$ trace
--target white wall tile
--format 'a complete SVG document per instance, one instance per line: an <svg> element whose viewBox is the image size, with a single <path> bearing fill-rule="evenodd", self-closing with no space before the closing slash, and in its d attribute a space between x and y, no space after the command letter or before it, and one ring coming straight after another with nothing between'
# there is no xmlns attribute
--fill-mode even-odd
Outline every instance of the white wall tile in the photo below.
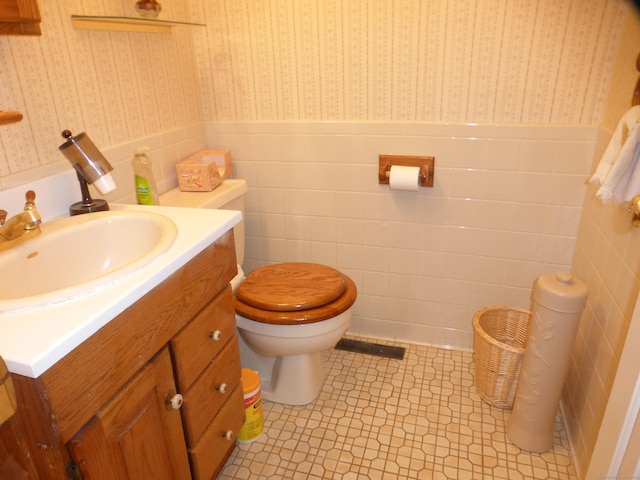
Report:
<svg viewBox="0 0 640 480"><path fill-rule="evenodd" d="M502 294L503 286L498 284L476 283L473 286L470 302L470 306L477 306L477 309L483 308L488 305L492 305L496 303L496 299L502 299Z"/></svg>
<svg viewBox="0 0 640 480"><path fill-rule="evenodd" d="M438 278L443 277L446 273L445 269L446 253L438 251L420 250L416 252L416 274L419 275L430 276Z"/></svg>
<svg viewBox="0 0 640 480"><path fill-rule="evenodd" d="M335 243L325 242L317 242L313 241L310 242L311 250L311 254L310 261L312 262L334 267L337 265L337 251Z"/></svg>
<svg viewBox="0 0 640 480"><path fill-rule="evenodd" d="M470 254L448 253L445 257L445 262L444 267L447 274L447 279L462 280L468 281L473 280L474 274L476 257Z"/></svg>
<svg viewBox="0 0 640 480"><path fill-rule="evenodd" d="M556 144L554 141L540 140L522 140L519 146L517 167L520 172L541 172L543 173L551 171L555 162Z"/></svg>
<svg viewBox="0 0 640 480"><path fill-rule="evenodd" d="M320 191L312 190L307 192L308 198L308 212L310 215L327 217L337 217L336 212L336 194L332 191Z"/></svg>
<svg viewBox="0 0 640 480"><path fill-rule="evenodd" d="M389 293L390 297L398 299L407 299L413 301L415 298L415 277L410 275L397 275L391 274L389 277ZM407 319L407 315L411 309L405 307L403 315L405 321Z"/></svg>
<svg viewBox="0 0 640 480"><path fill-rule="evenodd" d="M515 188L516 172L512 171L504 171L488 170L484 173L481 198L488 200L511 200L513 197L513 193Z"/></svg>
<svg viewBox="0 0 640 480"><path fill-rule="evenodd" d="M255 167L256 176L255 179L254 186L258 187L277 188L282 186L284 166L279 162L271 162L267 164L262 162L256 162Z"/></svg>
<svg viewBox="0 0 640 480"><path fill-rule="evenodd" d="M520 149L520 141L516 139L488 138L487 153L485 167L490 170L504 170L516 172L517 168L517 161ZM499 133L500 129L496 132Z"/></svg>
<svg viewBox="0 0 640 480"><path fill-rule="evenodd" d="M440 277L422 276L416 276L416 299L420 301L436 303L440 303L442 306L442 296L444 292L444 286ZM421 319L421 323L432 324L438 320L435 318L427 318L425 317Z"/></svg>
<svg viewBox="0 0 640 480"><path fill-rule="evenodd" d="M362 271L363 267L363 248L359 245L339 244L337 247L337 261L336 265L341 269L350 269Z"/></svg>
<svg viewBox="0 0 640 480"><path fill-rule="evenodd" d="M571 205L580 207L586 190L585 174L555 174L551 182L548 202L554 205Z"/></svg>
<svg viewBox="0 0 640 480"><path fill-rule="evenodd" d="M515 190L515 200L519 202L538 203L547 203L550 189L551 177L546 173L535 173L519 172L516 177Z"/></svg>
<svg viewBox="0 0 640 480"><path fill-rule="evenodd" d="M336 218L309 216L309 237L314 241L323 242L330 242L335 243L337 235L336 228Z"/></svg>
<svg viewBox="0 0 640 480"><path fill-rule="evenodd" d="M285 239L280 239L263 237L262 246L262 252L263 258L267 258L270 259L268 263L284 262L289 261L287 243ZM256 252L246 252L246 257L256 260Z"/></svg>
<svg viewBox="0 0 640 480"><path fill-rule="evenodd" d="M570 206L553 205L546 205L544 214L546 219L543 227L540 231L541 233L562 235L565 236L572 236L577 230L579 226L581 214L581 207L571 206L573 199L569 199L565 204Z"/></svg>
<svg viewBox="0 0 640 480"><path fill-rule="evenodd" d="M262 188L258 190L258 206L260 212L280 214L284 213L284 204L283 191L279 189Z"/></svg>
<svg viewBox="0 0 640 480"><path fill-rule="evenodd" d="M310 240L310 224L311 218L307 216L297 215L285 215L285 234L287 239L300 240Z"/></svg>
<svg viewBox="0 0 640 480"><path fill-rule="evenodd" d="M401 274L414 275L418 272L418 264L419 262L418 257L419 253L418 249L412 249L390 248L388 251L387 256L389 263L389 272Z"/></svg>
<svg viewBox="0 0 640 480"><path fill-rule="evenodd" d="M469 224L483 229L502 230L508 230L511 226L512 212L517 211L520 206L506 201L476 201L477 207L475 215L477 217Z"/></svg>
<svg viewBox="0 0 640 480"><path fill-rule="evenodd" d="M308 260L311 256L311 242L304 240L286 240L286 262L303 262Z"/></svg>
<svg viewBox="0 0 640 480"><path fill-rule="evenodd" d="M518 153L522 148L537 148L542 140L547 149L555 151L562 142L563 135L554 133L547 127L505 127L509 134L499 125L475 129L475 138L449 136L438 138L439 152L466 168L446 168L436 158L435 185L433 189L421 188L419 192L396 192L377 184L377 154L376 150L362 151L363 139L376 138L375 145L393 145L398 139L398 133L384 135L385 124L360 125L355 134L343 134L354 126L334 123L330 126L339 136L341 148L352 153L349 163L328 163L322 155L302 161L292 161L285 152L278 160L256 157L254 170L276 188L260 188L250 185L250 194L258 193L247 213L262 218L259 232L247 232L252 236L262 234L261 252L247 252L255 265L279 261L283 258L307 261L323 257L360 280L354 320L361 332L372 321L378 333L386 329L397 334L405 330L394 323L428 326L435 338L456 338L453 332L460 333L454 346L467 345L470 331L470 317L476 309L487 304L510 303L529 308L532 283L541 272L568 270L573 255L574 241L579 222L575 200L584 194L585 186L572 180L580 175L558 171L555 159L528 166L526 172L517 172L523 156ZM245 123L238 129L268 131L284 145L291 136L295 136L291 156L308 150L304 142L314 145L320 135L325 143L332 141L324 123L303 124L304 133L287 134L298 129L290 123L262 124L255 127ZM489 149L500 144L505 145L507 153L497 163L474 152L474 145ZM327 174L320 188L309 188L309 178L340 171L344 177L335 181ZM551 205L546 190L557 184L568 191L568 195L555 195ZM575 136L592 140L571 126L567 141L576 144ZM230 124L223 127L208 127L207 131L226 131L225 136L234 135ZM456 132L464 129L441 126L437 132ZM268 179L272 172L280 172L281 181ZM246 143L252 143L253 134L244 134ZM587 157L592 149L577 149ZM387 124L390 132L397 132L393 124ZM492 138L480 137L483 132L492 134ZM370 168L369 174L362 175L363 167ZM423 129L432 133L433 124ZM420 131L416 123L410 129ZM424 136L424 145L432 138ZM438 315L425 314L438 310Z"/></svg>
<svg viewBox="0 0 640 480"><path fill-rule="evenodd" d="M484 256L504 258L507 254L510 241L510 230L494 230L478 229L475 236L476 240L474 252L479 255Z"/></svg>
<svg viewBox="0 0 640 480"><path fill-rule="evenodd" d="M260 231L255 231L252 229L258 227L257 222L246 223L247 232L251 235L260 236L266 238L279 238L283 239L286 238L285 216L281 214L257 213L246 212L247 217L250 215L259 217L259 223Z"/></svg>
<svg viewBox="0 0 640 480"><path fill-rule="evenodd" d="M310 212L310 207L308 191L304 190L298 190L288 189L283 191L284 213L291 215L308 215Z"/></svg>
<svg viewBox="0 0 640 480"><path fill-rule="evenodd" d="M513 230L519 232L527 232L531 233L544 231L547 220L547 206L543 204L527 203L521 203L513 208L510 225Z"/></svg>
<svg viewBox="0 0 640 480"><path fill-rule="evenodd" d="M390 271L390 260L389 255L394 249L387 247L378 247L366 245L362 247L363 270L374 272L387 273Z"/></svg>
<svg viewBox="0 0 640 480"><path fill-rule="evenodd" d="M480 257L475 256L474 258L473 273L473 277L471 279L481 283L489 283L499 285L505 284L506 280L506 271L507 267L511 262L505 259L500 258Z"/></svg>

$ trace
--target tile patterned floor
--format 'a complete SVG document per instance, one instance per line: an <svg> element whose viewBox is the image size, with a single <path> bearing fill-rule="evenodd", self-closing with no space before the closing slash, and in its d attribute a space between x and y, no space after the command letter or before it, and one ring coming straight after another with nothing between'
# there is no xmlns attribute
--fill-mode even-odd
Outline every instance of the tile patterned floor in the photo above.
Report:
<svg viewBox="0 0 640 480"><path fill-rule="evenodd" d="M478 395L473 384L472 353L406 344L393 344L407 348L404 360L395 360L331 349L325 353L328 376L320 396L311 404L300 407L264 402L265 431L254 443L238 445L221 474L219 479L355 480L454 479L458 480L479 479L530 480L551 479L575 480L576 476L570 453L568 439L561 421L556 419L553 449L543 454L524 453L506 439L505 426L510 412L489 406Z"/></svg>

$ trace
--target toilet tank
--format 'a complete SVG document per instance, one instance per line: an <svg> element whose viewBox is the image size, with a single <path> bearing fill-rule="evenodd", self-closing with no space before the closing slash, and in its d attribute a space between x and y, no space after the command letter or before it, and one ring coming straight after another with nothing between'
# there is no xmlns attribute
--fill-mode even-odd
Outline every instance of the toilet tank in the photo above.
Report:
<svg viewBox="0 0 640 480"><path fill-rule="evenodd" d="M195 208L237 210L242 212L242 220L234 228L234 233L237 261L240 266L244 260L245 233L244 228L244 216L245 210L244 197L248 189L246 180L242 179L226 179L217 187L213 191L207 192L185 192L181 191L177 188L171 190L160 196L160 205L165 206L171 206Z"/></svg>

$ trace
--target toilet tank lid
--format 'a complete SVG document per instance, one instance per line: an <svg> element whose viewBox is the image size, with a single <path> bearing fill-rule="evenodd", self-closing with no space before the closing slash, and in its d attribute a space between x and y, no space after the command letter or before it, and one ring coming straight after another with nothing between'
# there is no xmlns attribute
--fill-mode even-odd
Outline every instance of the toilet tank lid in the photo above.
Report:
<svg viewBox="0 0 640 480"><path fill-rule="evenodd" d="M195 208L207 208L211 209L222 208L230 202L243 196L248 190L248 186L245 179L226 179L217 187L213 190L208 192L184 192L176 188L171 190L160 196L160 205L167 206L173 206Z"/></svg>

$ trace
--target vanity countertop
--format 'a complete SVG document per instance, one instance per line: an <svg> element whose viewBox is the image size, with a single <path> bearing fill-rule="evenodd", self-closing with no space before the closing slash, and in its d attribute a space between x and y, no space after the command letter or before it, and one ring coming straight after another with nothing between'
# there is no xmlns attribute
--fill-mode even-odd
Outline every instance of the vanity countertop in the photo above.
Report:
<svg viewBox="0 0 640 480"><path fill-rule="evenodd" d="M175 241L169 249L146 266L113 284L103 286L93 291L64 302L17 312L0 314L0 354L11 372L34 378L40 375L111 320L121 313L233 227L241 220L241 213L236 211L195 209L157 206L118 205L111 204L111 210L145 210L166 216L176 224L178 232Z"/></svg>

